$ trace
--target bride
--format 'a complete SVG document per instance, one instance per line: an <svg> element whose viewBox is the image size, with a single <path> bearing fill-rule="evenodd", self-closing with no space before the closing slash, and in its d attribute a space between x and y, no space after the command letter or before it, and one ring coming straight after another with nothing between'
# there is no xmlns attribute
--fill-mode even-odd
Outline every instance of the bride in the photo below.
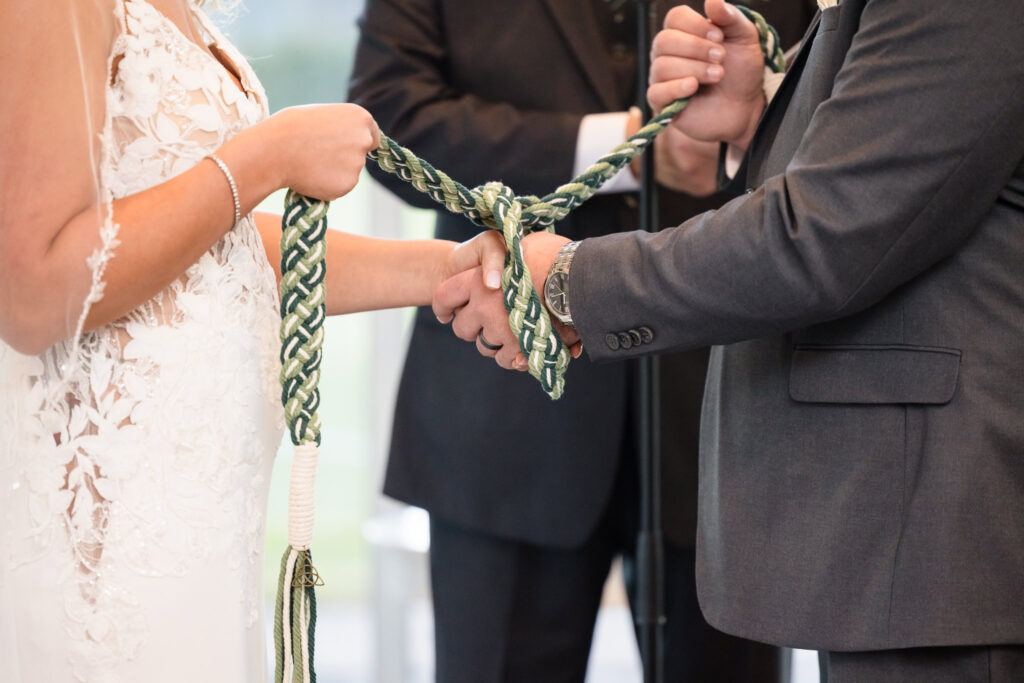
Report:
<svg viewBox="0 0 1024 683"><path fill-rule="evenodd" d="M269 473L284 425L279 404L277 294L279 218L251 212L264 197L283 186L326 201L351 191L379 133L366 111L346 104L292 108L268 117L265 94L245 61L190 0L3 0L0 14L0 308L0 679L6 683L266 681L261 588L264 517ZM439 241L387 241L331 232L328 241L327 312L337 313L428 303L436 283L456 272L479 267L481 285L501 269L505 249L493 232L461 245Z"/></svg>

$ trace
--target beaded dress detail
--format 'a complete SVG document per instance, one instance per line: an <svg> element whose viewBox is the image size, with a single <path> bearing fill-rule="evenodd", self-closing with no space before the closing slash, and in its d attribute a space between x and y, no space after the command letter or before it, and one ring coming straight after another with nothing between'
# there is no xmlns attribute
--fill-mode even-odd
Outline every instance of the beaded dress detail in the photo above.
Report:
<svg viewBox="0 0 1024 683"><path fill-rule="evenodd" d="M247 216L162 293L120 320L31 358L0 344L0 584L0 680L9 683L109 683L266 680L262 584L265 506L270 472L283 430L278 381L278 303L275 280L251 216ZM121 31L112 48L100 171L107 201L145 190L193 167L236 133L268 116L265 95L247 63L197 8L194 15L225 64L185 36L169 19L143 0L128 0L118 9ZM96 269L111 257L110 250L99 250L90 263ZM116 224L104 235L108 247L116 246ZM228 65L236 70L245 92L229 74Z"/></svg>

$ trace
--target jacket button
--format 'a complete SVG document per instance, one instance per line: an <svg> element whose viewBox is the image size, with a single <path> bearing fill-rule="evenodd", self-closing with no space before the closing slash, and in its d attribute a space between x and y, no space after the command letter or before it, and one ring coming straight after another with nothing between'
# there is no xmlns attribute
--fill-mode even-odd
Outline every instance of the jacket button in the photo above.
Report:
<svg viewBox="0 0 1024 683"><path fill-rule="evenodd" d="M639 346L643 342L641 333L636 329L631 329L628 334L631 338L632 342L634 346Z"/></svg>
<svg viewBox="0 0 1024 683"><path fill-rule="evenodd" d="M637 330L640 334L642 342L648 344L652 342L654 337L653 331L650 327L646 326L642 326Z"/></svg>
<svg viewBox="0 0 1024 683"><path fill-rule="evenodd" d="M620 346L618 336L612 333L608 333L605 338L605 341L610 350L615 351L619 350Z"/></svg>
<svg viewBox="0 0 1024 683"><path fill-rule="evenodd" d="M633 341L628 333L623 332L618 334L618 341L621 348L625 350L631 349L633 345Z"/></svg>
<svg viewBox="0 0 1024 683"><path fill-rule="evenodd" d="M638 199L631 193L624 194L623 200L626 207L631 210L636 210L639 205Z"/></svg>

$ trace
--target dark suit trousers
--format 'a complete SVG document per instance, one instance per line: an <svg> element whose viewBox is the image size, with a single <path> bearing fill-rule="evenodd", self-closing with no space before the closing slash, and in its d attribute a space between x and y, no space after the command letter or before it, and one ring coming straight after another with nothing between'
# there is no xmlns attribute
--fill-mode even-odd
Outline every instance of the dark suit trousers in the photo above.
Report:
<svg viewBox="0 0 1024 683"><path fill-rule="evenodd" d="M637 514L635 458L624 457L609 505L595 533L580 547L565 549L528 544L484 534L432 517L430 553L435 622L436 680L440 683L580 683L584 680L596 615L606 577L615 556L622 553L627 590L632 595ZM699 612L694 581L694 550L666 542L666 584L665 683L775 683L779 676L778 649L728 636L709 627Z"/></svg>
<svg viewBox="0 0 1024 683"><path fill-rule="evenodd" d="M819 656L822 683L1018 683L1024 680L1024 646L968 647L941 647L861 652L822 652Z"/></svg>

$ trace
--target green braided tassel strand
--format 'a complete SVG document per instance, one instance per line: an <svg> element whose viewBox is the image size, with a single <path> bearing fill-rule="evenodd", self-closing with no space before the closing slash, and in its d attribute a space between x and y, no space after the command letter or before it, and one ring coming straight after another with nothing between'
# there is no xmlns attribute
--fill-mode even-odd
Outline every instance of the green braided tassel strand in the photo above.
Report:
<svg viewBox="0 0 1024 683"><path fill-rule="evenodd" d="M297 550L289 546L282 557L276 597L274 624L275 656L275 683L317 683L314 666L316 609L315 587L323 584L312 565L310 552Z"/></svg>
<svg viewBox="0 0 1024 683"><path fill-rule="evenodd" d="M517 195L500 183L489 183L473 189L467 188L385 135L381 135L380 146L368 155L386 172L394 174L454 213L463 215L477 225L502 231L510 255L502 280L510 325L519 338L520 349L527 359L530 374L540 381L543 390L553 399L560 398L564 389L564 375L570 357L534 290L523 258L521 240L527 233L539 230L553 231L553 225L594 195L601 186L649 147L657 136L688 103L687 97L669 105L626 141L616 147L571 181L542 198ZM777 73L785 70L785 60L777 34L761 15L744 7L738 7L756 26L766 66Z"/></svg>

